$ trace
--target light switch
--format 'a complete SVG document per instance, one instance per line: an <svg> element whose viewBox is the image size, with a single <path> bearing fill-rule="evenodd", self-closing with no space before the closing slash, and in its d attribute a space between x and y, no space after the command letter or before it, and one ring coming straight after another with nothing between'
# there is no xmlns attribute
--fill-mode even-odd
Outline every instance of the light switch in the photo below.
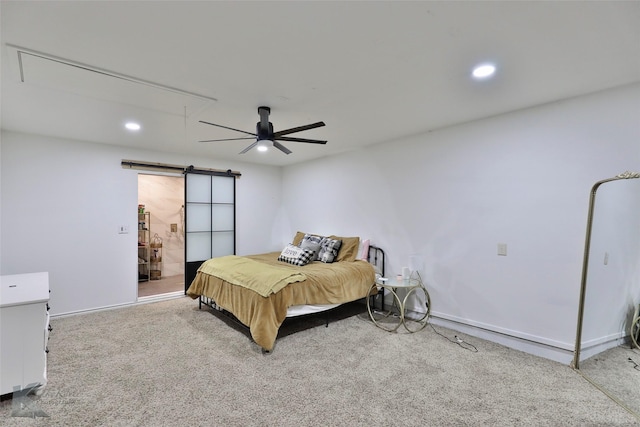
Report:
<svg viewBox="0 0 640 427"><path fill-rule="evenodd" d="M506 256L507 254L507 244L505 243L498 243L497 248L497 255L502 256Z"/></svg>
<svg viewBox="0 0 640 427"><path fill-rule="evenodd" d="M120 225L118 231L119 234L127 234L129 233L129 229L127 225Z"/></svg>

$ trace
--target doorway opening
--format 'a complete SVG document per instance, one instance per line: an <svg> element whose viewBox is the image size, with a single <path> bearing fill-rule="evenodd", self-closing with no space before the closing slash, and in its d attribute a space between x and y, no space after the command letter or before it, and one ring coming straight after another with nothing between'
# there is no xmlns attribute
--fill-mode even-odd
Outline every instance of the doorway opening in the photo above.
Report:
<svg viewBox="0 0 640 427"><path fill-rule="evenodd" d="M138 299L180 292L184 292L185 217L184 196L184 177L173 175L145 174L139 173L138 179Z"/></svg>

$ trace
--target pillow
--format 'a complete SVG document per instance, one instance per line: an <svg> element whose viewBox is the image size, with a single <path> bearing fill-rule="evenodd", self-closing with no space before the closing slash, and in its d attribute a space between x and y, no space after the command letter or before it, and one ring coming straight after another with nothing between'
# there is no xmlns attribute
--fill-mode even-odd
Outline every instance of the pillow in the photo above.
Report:
<svg viewBox="0 0 640 427"><path fill-rule="evenodd" d="M299 266L303 266L309 263L312 259L314 255L313 251L306 249L290 244L288 244L283 250L278 258L278 261L286 262L295 265Z"/></svg>
<svg viewBox="0 0 640 427"><path fill-rule="evenodd" d="M332 235L328 238L342 241L342 244L335 260L336 261L343 261L354 262L358 254L359 245L360 237L341 237Z"/></svg>
<svg viewBox="0 0 640 427"><path fill-rule="evenodd" d="M317 260L326 263L332 263L336 258L343 241L324 237L321 244L321 248Z"/></svg>
<svg viewBox="0 0 640 427"><path fill-rule="evenodd" d="M305 233L298 231L297 232L293 239L292 244L298 246L304 237L305 235Z"/></svg>
<svg viewBox="0 0 640 427"><path fill-rule="evenodd" d="M312 257L312 261L316 261L321 248L321 244L323 237L309 234L305 234L298 246L304 249L308 249L314 251L314 256Z"/></svg>
<svg viewBox="0 0 640 427"><path fill-rule="evenodd" d="M305 235L310 235L320 237L322 240L323 236L315 234L300 232L302 231L297 231L296 234L293 239L292 244L299 246L301 242Z"/></svg>
<svg viewBox="0 0 640 427"><path fill-rule="evenodd" d="M362 242L362 252L359 258L361 260L368 261L369 253L370 239L367 239Z"/></svg>

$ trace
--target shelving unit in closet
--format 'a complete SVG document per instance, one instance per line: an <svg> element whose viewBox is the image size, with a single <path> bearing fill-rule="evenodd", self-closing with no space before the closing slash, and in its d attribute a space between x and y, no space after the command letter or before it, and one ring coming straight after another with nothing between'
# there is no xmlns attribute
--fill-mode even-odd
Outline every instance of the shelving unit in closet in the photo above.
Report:
<svg viewBox="0 0 640 427"><path fill-rule="evenodd" d="M144 205L139 205L138 210L138 282L150 280L150 258L151 254L150 241L150 213L145 211Z"/></svg>

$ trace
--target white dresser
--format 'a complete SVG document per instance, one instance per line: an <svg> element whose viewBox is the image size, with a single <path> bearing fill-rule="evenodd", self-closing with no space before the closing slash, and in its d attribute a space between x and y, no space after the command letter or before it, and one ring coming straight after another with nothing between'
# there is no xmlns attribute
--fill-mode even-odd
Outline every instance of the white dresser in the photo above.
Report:
<svg viewBox="0 0 640 427"><path fill-rule="evenodd" d="M49 329L49 278L47 272L0 276L0 395L44 386L47 380L46 363L47 344Z"/></svg>

